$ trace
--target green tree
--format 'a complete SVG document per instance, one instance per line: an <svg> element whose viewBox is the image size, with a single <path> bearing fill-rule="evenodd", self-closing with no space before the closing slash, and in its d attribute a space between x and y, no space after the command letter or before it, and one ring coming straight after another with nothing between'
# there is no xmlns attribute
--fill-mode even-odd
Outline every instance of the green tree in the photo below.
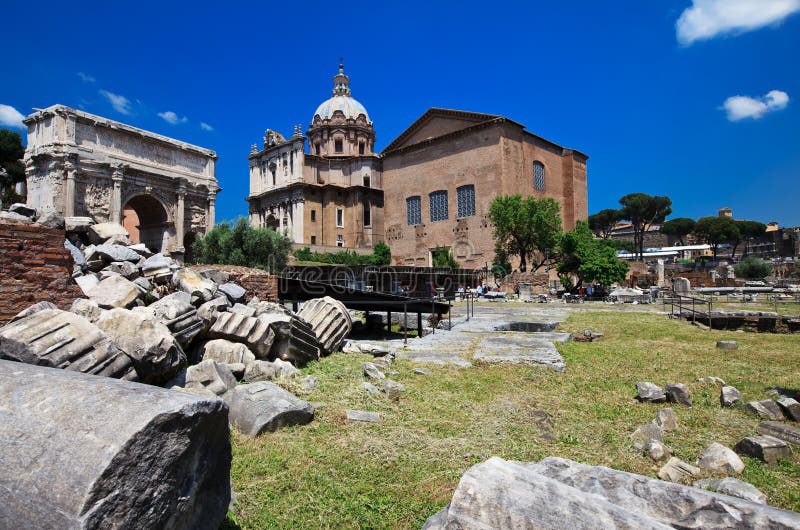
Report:
<svg viewBox="0 0 800 530"><path fill-rule="evenodd" d="M670 198L665 196L651 196L645 193L637 192L622 197L619 201L622 206L621 213L621 219L630 221L634 230L634 244L636 249L637 257L641 260L643 253L644 234L651 225L662 222L672 211Z"/></svg>
<svg viewBox="0 0 800 530"><path fill-rule="evenodd" d="M687 218L674 218L663 223L660 229L661 233L672 236L677 237L678 241L681 246L685 245L684 238L693 232L696 223L693 219Z"/></svg>
<svg viewBox="0 0 800 530"><path fill-rule="evenodd" d="M451 250L447 247L437 247L432 252L432 267L439 268L459 269L460 265L453 256Z"/></svg>
<svg viewBox="0 0 800 530"><path fill-rule="evenodd" d="M588 221L589 227L595 234L599 235L605 239L608 239L613 228L621 219L621 211L616 209L604 209L588 217Z"/></svg>
<svg viewBox="0 0 800 530"><path fill-rule="evenodd" d="M24 165L21 161L25 152L20 133L6 129L0 129L0 203L7 206L15 202L20 202L23 198L14 192L14 185L25 180L25 174Z"/></svg>
<svg viewBox="0 0 800 530"><path fill-rule="evenodd" d="M504 248L500 247L496 243L495 248L495 256L491 267L492 273L496 278L503 278L512 272L512 267L509 261L507 252Z"/></svg>
<svg viewBox="0 0 800 530"><path fill-rule="evenodd" d="M749 250L749 246L752 241L762 236L766 233L767 225L761 222L745 220L736 220L736 225L745 244L744 258L748 256Z"/></svg>
<svg viewBox="0 0 800 530"><path fill-rule="evenodd" d="M494 227L494 236L497 249L502 249L508 256L517 255L520 260L519 270L525 273L529 259L532 265L532 271L536 271L552 257L562 234L562 229L558 203L552 198L523 197L517 194L513 195L495 197L491 204L488 217Z"/></svg>
<svg viewBox="0 0 800 530"><path fill-rule="evenodd" d="M712 246L714 262L717 260L718 248L720 244L735 242L740 240L741 235L735 221L729 217L709 216L698 219L694 231L695 235L708 244Z"/></svg>
<svg viewBox="0 0 800 530"><path fill-rule="evenodd" d="M618 282L623 282L630 266L618 258L614 247L605 240L595 238L590 230L587 222L579 221L574 229L564 234L561 241L561 260L558 266L558 272L563 285L572 291L576 290L585 283L597 282L602 285L608 286ZM573 283L572 277L577 278Z"/></svg>
<svg viewBox="0 0 800 530"><path fill-rule="evenodd" d="M372 264L378 266L388 266L391 262L391 251L389 246L384 242L378 242L374 247L372 257Z"/></svg>
<svg viewBox="0 0 800 530"><path fill-rule="evenodd" d="M241 217L232 226L227 222L218 224L204 236L197 239L192 247L197 263L214 264L226 264L246 266L267 270L276 274L285 268L289 252L291 248L291 242L287 237L267 228L251 228L246 218Z"/></svg>
<svg viewBox="0 0 800 530"><path fill-rule="evenodd" d="M734 267L736 275L740 278L761 280L772 274L772 267L770 263L761 260L754 257L748 257Z"/></svg>

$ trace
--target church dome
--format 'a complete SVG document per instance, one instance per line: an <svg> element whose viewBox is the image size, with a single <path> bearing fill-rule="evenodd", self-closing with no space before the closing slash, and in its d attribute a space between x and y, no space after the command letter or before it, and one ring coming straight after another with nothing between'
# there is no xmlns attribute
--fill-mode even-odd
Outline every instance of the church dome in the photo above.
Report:
<svg viewBox="0 0 800 530"><path fill-rule="evenodd" d="M319 105L315 112L314 116L318 116L323 120L330 119L336 111L341 111L346 119L355 119L362 114L365 116L367 122L371 123L369 116L365 107L358 101L351 96L351 91L349 85L349 77L343 73L343 64L339 63L339 73L333 79L334 83L333 96Z"/></svg>

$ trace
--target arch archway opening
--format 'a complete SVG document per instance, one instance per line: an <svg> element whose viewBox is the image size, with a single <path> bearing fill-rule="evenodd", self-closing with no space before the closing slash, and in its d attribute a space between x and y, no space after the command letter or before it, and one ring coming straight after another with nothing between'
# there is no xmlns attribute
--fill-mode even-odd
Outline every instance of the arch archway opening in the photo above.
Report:
<svg viewBox="0 0 800 530"><path fill-rule="evenodd" d="M169 225L167 213L162 204L152 196L140 195L132 198L126 203L123 209L123 225L129 233L131 240L135 243L143 243L151 252L163 252L166 248L168 236L167 231Z"/></svg>
<svg viewBox="0 0 800 530"><path fill-rule="evenodd" d="M192 264L195 262L194 257L193 246L197 238L197 234L193 232L188 232L184 237L183 245L185 250L184 251L184 262L187 264Z"/></svg>

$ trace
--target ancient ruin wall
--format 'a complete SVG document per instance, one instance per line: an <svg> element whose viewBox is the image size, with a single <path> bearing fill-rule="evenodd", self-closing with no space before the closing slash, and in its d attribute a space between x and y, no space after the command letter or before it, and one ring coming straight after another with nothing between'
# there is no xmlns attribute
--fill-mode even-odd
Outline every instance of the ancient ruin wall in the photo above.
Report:
<svg viewBox="0 0 800 530"><path fill-rule="evenodd" d="M82 296L80 289L72 280L72 259L69 251L64 248L65 235L63 229L52 229L33 224L17 224L12 222L0 221L0 325L4 324L17 313L37 302L49 301L64 309L68 309L74 299Z"/></svg>

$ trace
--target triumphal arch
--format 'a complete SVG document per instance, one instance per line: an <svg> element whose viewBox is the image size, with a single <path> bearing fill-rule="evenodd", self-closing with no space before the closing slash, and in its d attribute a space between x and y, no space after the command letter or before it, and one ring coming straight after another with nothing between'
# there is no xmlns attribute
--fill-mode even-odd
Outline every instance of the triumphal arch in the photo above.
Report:
<svg viewBox="0 0 800 530"><path fill-rule="evenodd" d="M40 211L55 210L67 216L88 216L99 222L115 221L125 225L134 241L144 243L153 251L168 253L179 257L189 250L195 237L213 228L216 193L220 191L215 174L216 155L213 151L61 105L56 105L36 112L23 121L28 126L28 144L25 156L28 203Z"/></svg>

